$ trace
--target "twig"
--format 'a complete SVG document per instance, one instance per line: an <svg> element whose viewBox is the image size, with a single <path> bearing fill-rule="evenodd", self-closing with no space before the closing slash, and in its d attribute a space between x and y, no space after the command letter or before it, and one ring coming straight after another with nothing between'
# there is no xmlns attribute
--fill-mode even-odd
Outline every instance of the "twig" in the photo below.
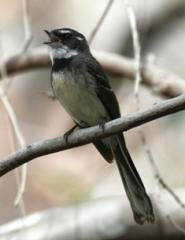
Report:
<svg viewBox="0 0 185 240"><path fill-rule="evenodd" d="M8 123L7 125L8 127L8 132L10 136L10 138L8 139L10 139L9 143L11 152L15 152L16 148L15 137L13 133L14 129L9 116L8 115L7 113L6 115ZM25 216L25 208L23 199L21 199L20 203L19 201L18 209L20 212L20 216L23 217ZM20 179L19 175L18 168L14 170L16 181L16 182L18 188L20 184Z"/></svg>
<svg viewBox="0 0 185 240"><path fill-rule="evenodd" d="M22 179L20 179L19 173L18 169L20 168L18 168L14 169L18 171L15 171L15 174L17 186L18 190L17 189L16 198L18 195L18 201L15 197L14 201L14 205L16 208L19 207L21 215L21 217L25 217L26 215L26 211L23 197L24 191L25 188L21 188L21 189L20 191L20 186L22 186L21 181ZM25 164L21 166L23 170L23 167L27 164ZM24 183L27 181L22 181ZM24 170L21 171L24 173ZM27 168L26 169L27 171Z"/></svg>
<svg viewBox="0 0 185 240"><path fill-rule="evenodd" d="M125 0L126 9L128 17L130 24L132 36L133 46L134 50L135 68L135 81L134 90L134 94L137 99L137 103L139 100L139 88L141 81L141 75L140 68L141 58L140 54L141 48L140 50L139 33L138 35L136 20L135 15L133 9L127 0Z"/></svg>
<svg viewBox="0 0 185 240"><path fill-rule="evenodd" d="M0 86L0 97L3 104L5 108L12 125L15 132L16 137L19 143L20 147L25 147L26 145L26 143L22 133L21 129L17 120L16 115L7 93L6 88L1 85ZM20 200L24 191L25 186L26 174L27 170L25 165L21 166L21 177L20 182L18 178L16 178L17 182L17 183L19 186L17 196L14 203L15 207L19 205L23 216L25 212L26 211L22 211L24 208L23 204L22 206L22 200L20 203ZM0 71L2 76L5 81L5 83L8 82L10 82L10 80L7 75L6 67L2 62L0 66ZM3 56L3 51L2 54L2 58Z"/></svg>
<svg viewBox="0 0 185 240"><path fill-rule="evenodd" d="M25 41L22 47L22 51L23 53L27 50L31 43L33 38L31 27L31 18L29 8L29 0L22 0L23 12L23 21L24 27Z"/></svg>
<svg viewBox="0 0 185 240"><path fill-rule="evenodd" d="M9 100L5 90L0 86L0 96L3 103L5 107L5 109L6 109L11 120L12 124L14 127L15 132L21 147L24 147L26 144L22 133L20 129L20 127L17 120L15 113L12 106L11 105L10 100Z"/></svg>
<svg viewBox="0 0 185 240"><path fill-rule="evenodd" d="M66 143L66 137L59 137L52 139L41 141L27 146L10 155L3 158L0 162L0 177L15 168L37 157L60 151L68 149L74 147L79 146L95 141L95 140L109 136L121 131L126 131L130 129L141 125L148 122L173 113L180 111L185 110L185 95L184 95L168 100L163 101L160 103L156 104L149 108L145 110L140 111L112 121L105 124L103 129L98 126L78 130L72 133L68 138L68 142Z"/></svg>
<svg viewBox="0 0 185 240"><path fill-rule="evenodd" d="M97 24L96 25L91 34L88 41L89 43L90 44L91 44L97 32L101 26L105 18L111 7L113 3L113 0L109 0L107 5Z"/></svg>
<svg viewBox="0 0 185 240"><path fill-rule="evenodd" d="M25 141L16 117L16 115L6 93L6 92L2 86L0 86L0 97L4 105L10 119L14 129L16 136L21 147L22 148L26 146L26 142ZM25 188L26 170L25 165L23 165L22 168L22 175L21 182L24 184L20 184L20 185L17 197L14 203L17 206L21 197L23 193Z"/></svg>
<svg viewBox="0 0 185 240"><path fill-rule="evenodd" d="M153 157L153 156L150 149L149 148L147 143L146 142L146 138L141 135L142 138L141 139L144 144L143 143L145 150L145 151L150 162L154 172L154 175L157 180L162 187L170 194L179 205L183 208L185 208L185 205L178 196L168 185L161 176L158 169Z"/></svg>
<svg viewBox="0 0 185 240"><path fill-rule="evenodd" d="M28 1L30 0L22 0L23 12L23 22L24 28L25 40L21 48L20 54L25 54L25 53L30 45L33 38L31 28L31 19L28 6L29 2ZM21 167L21 176L19 180L19 176L18 173L16 179L19 185L18 190L14 201L14 205L17 206L21 204L22 206L21 202L23 202L21 199L23 194L25 190L27 174L27 166L26 164ZM21 131L20 130L19 126L17 125L18 123L15 117L15 112L11 113L14 115L13 125L15 128L15 132L19 142L20 146L23 147L26 145L24 138ZM10 105L11 105L9 100L7 99L6 103L7 102L9 102L9 108L10 107L13 109ZM24 207L22 207L20 208L24 209ZM9 83L11 82L9 81L8 81ZM4 92L3 95L5 95ZM25 211L26 210L22 211L25 212Z"/></svg>
<svg viewBox="0 0 185 240"><path fill-rule="evenodd" d="M16 117L15 113L6 93L6 92L2 86L0 86L0 97L2 101L10 119L14 129L16 135L18 140L21 147L22 148L26 146L26 144L23 136L21 131L17 120ZM15 202L14 203L16 206L19 205L19 202L24 191L25 186L26 170L25 165L24 165L20 168L22 168L22 178L20 182L24 183L25 184L20 184L18 194Z"/></svg>
<svg viewBox="0 0 185 240"><path fill-rule="evenodd" d="M33 37L32 35L31 24L31 18L29 10L29 0L22 0L23 12L23 21L24 27L25 41L22 47L22 52L25 53L30 45ZM21 177L18 190L14 201L14 205L17 206L18 206L20 202L25 191L27 175L27 164L26 164L22 166L21 171ZM22 143L21 141L20 144L21 146L25 146L26 145L24 138ZM24 211L25 213L25 208Z"/></svg>

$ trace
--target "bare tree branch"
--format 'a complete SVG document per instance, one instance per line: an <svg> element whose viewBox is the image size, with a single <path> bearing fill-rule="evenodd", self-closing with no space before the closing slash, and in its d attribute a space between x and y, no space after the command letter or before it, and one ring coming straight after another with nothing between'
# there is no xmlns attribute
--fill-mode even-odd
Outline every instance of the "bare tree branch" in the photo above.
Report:
<svg viewBox="0 0 185 240"><path fill-rule="evenodd" d="M151 107L145 110L140 111L112 121L105 124L103 128L97 126L79 130L71 134L68 138L67 144L65 137L58 137L53 139L45 140L29 145L8 156L1 159L0 164L0 177L15 168L37 157L60 151L68 149L73 147L80 146L101 138L109 136L116 133L120 131L125 131L161 117L180 111L185 110L185 95L183 95L178 97L158 103Z"/></svg>
<svg viewBox="0 0 185 240"><path fill-rule="evenodd" d="M22 47L22 52L23 54L27 50L30 45L33 38L31 26L31 18L29 6L29 1L27 0L22 0L23 12L23 19L24 27L25 41Z"/></svg>
<svg viewBox="0 0 185 240"><path fill-rule="evenodd" d="M16 135L16 137L21 147L25 147L26 145L26 141L25 143L24 137L22 133L21 129L17 120L15 112L9 99L7 93L3 87L1 85L0 88L0 98L3 103L5 108L10 122ZM19 197L19 201L15 203L14 201L14 205L20 209L22 216L25 216L25 210L24 203L22 197L23 192L25 185L26 173L26 169L25 164L21 166L21 169L22 181L20 179L18 173L18 171L15 172L16 180L18 187L17 197L18 195ZM17 198L16 196L15 201ZM20 183L22 182L22 184Z"/></svg>
<svg viewBox="0 0 185 240"><path fill-rule="evenodd" d="M2 62L0 66L0 70L2 77L3 78L5 82L4 87L1 83L0 88L0 98L3 104L11 124L13 128L12 128L15 133L16 138L20 147L22 148L26 146L26 142L23 135L22 131L17 119L16 114L13 107L11 102L8 96L8 88L11 78L10 80L7 74L6 67L4 64L4 62ZM22 197L25 187L26 177L27 170L25 165L24 165L21 166L21 180L19 177L18 170L16 170L15 177L16 175L16 180L18 187L18 191L15 200L14 205L20 209L22 216L25 216L25 212L24 203ZM3 59L3 51L1 48L2 56L1 56Z"/></svg>
<svg viewBox="0 0 185 240"><path fill-rule="evenodd" d="M177 75L170 72L166 70L161 69L158 67L151 64L143 64L142 67L141 72L144 84L151 87L154 91L163 95L167 97L174 97L179 95L185 93L185 80ZM7 74L17 74L21 72L35 69L46 68L50 66L50 61L48 52L45 47L39 47L26 52L15 55L5 61L5 65L7 70ZM136 67L135 65L135 61L117 54L100 51L93 51L94 55L102 65L107 72L113 74L133 79L134 77Z"/></svg>
<svg viewBox="0 0 185 240"><path fill-rule="evenodd" d="M26 146L26 142L25 140L22 132L17 119L16 116L15 112L4 88L0 86L0 97L3 103L8 115L14 130L18 141L21 148L23 148ZM27 173L26 165L23 165L21 171L21 180L17 179L19 187L15 200L14 204L16 205L14 206L18 206L22 197L22 195L24 192L26 180L26 171Z"/></svg>
<svg viewBox="0 0 185 240"><path fill-rule="evenodd" d="M102 24L105 18L111 7L113 3L113 0L109 0L107 5L97 24L96 25L91 34L88 41L89 41L89 44L91 44L95 36Z"/></svg>
<svg viewBox="0 0 185 240"><path fill-rule="evenodd" d="M23 14L23 21L24 27L25 41L21 49L22 53L25 53L30 45L33 37L32 33L31 24L31 18L29 6L29 0L22 0ZM22 198L25 191L26 186L27 174L27 164L24 164L21 168L21 174L19 182L19 187L14 201L14 205L17 206L19 205L22 200L23 202ZM20 142L19 140L21 147L23 147L26 145L26 142L24 138L22 140L24 141ZM24 212L25 214L25 209Z"/></svg>
<svg viewBox="0 0 185 240"><path fill-rule="evenodd" d="M138 33L136 19L134 11L128 0L125 0L125 4L128 17L130 25L132 36L133 48L134 52L135 70L135 77L134 75L135 82L134 89L134 93L136 100L136 101L139 106L139 87L142 80L141 75L140 69L141 59L141 50L140 46L139 35Z"/></svg>

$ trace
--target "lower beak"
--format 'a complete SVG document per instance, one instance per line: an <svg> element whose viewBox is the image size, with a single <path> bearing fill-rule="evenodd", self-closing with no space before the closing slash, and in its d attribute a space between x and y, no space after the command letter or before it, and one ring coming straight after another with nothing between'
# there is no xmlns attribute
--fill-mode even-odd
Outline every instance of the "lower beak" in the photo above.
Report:
<svg viewBox="0 0 185 240"><path fill-rule="evenodd" d="M49 31L44 29L44 32L49 36L50 36L50 32Z"/></svg>
<svg viewBox="0 0 185 240"><path fill-rule="evenodd" d="M50 44L53 42L48 42L50 41L46 42L43 42L43 44L47 44L45 45Z"/></svg>
<svg viewBox="0 0 185 240"><path fill-rule="evenodd" d="M49 39L51 37L51 33L47 30L44 30L44 32L48 35ZM52 42L50 41L46 42L43 43L45 44L50 44Z"/></svg>

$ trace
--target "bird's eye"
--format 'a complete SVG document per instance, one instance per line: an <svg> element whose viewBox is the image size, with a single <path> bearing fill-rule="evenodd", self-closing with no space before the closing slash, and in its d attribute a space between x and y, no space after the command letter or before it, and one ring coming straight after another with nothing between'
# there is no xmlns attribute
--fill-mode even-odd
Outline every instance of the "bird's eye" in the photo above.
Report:
<svg viewBox="0 0 185 240"><path fill-rule="evenodd" d="M64 35L64 39L68 40L71 36L71 34L67 33Z"/></svg>

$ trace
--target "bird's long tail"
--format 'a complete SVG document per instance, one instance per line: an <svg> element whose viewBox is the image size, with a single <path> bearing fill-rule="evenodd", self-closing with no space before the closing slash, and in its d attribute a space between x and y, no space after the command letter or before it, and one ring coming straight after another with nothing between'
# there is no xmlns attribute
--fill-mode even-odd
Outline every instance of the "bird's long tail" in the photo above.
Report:
<svg viewBox="0 0 185 240"><path fill-rule="evenodd" d="M150 199L145 190L145 188L133 162L125 144L124 138L121 132L120 134L115 136L114 141L114 145L113 150L118 168L120 173L123 184L125 188L126 193L130 202L131 207L133 211L134 218L137 223L142 224L146 222L154 222L154 216L152 204Z"/></svg>

